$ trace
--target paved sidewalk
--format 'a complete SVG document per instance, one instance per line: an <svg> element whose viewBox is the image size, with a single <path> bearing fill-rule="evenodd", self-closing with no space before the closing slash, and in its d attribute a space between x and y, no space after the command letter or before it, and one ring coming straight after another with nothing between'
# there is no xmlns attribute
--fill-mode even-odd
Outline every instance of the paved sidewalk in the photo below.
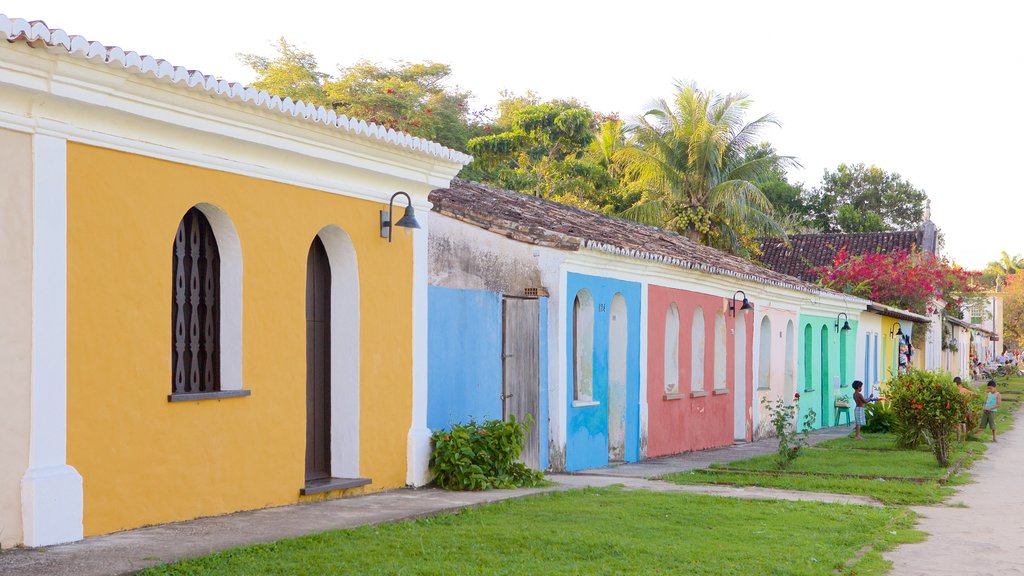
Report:
<svg viewBox="0 0 1024 576"><path fill-rule="evenodd" d="M933 506L912 508L922 516L917 528L929 534L928 539L921 543L901 546L884 556L894 563L893 576L944 575L960 576L967 574L974 576L1024 574L1024 424L1018 421L1017 426L1001 436L996 444L990 444L986 457L975 464L971 470L975 482L964 486L947 501L955 506Z"/></svg>
<svg viewBox="0 0 1024 576"><path fill-rule="evenodd" d="M727 463L757 456L775 453L779 444L774 437L750 443L736 444L731 446L650 459L636 463L625 463L580 471L573 474L582 475L607 476L641 478L656 478L666 474L704 468L714 463ZM809 443L813 445L828 440L848 436L853 430L848 426L839 426L813 431L809 436Z"/></svg>
<svg viewBox="0 0 1024 576"><path fill-rule="evenodd" d="M708 494L741 498L805 500L872 505L873 501L855 496L792 492L780 490L715 486L683 486L648 479L670 473L703 468L714 462L728 462L774 452L777 445L774 439L584 471L570 475L550 475L555 487L477 492L454 492L435 489L401 489L368 495L251 511L143 528L102 536L90 537L80 542L41 549L13 550L0 552L0 576L103 576L129 574L147 567L249 544L265 543L322 531L405 520L453 511L468 507L557 490L621 484L627 488ZM812 433L810 442L815 443L849 434L850 428L840 427Z"/></svg>

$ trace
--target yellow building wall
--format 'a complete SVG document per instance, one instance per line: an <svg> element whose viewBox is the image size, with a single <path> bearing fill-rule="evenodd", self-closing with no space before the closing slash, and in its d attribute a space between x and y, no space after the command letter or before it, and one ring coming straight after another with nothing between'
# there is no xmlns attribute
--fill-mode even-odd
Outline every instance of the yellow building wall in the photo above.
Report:
<svg viewBox="0 0 1024 576"><path fill-rule="evenodd" d="M7 548L23 542L21 498L21 479L29 466L32 311L32 170L31 137L26 134L0 129L0 548Z"/></svg>
<svg viewBox="0 0 1024 576"><path fill-rule="evenodd" d="M896 374L896 367L895 356L897 338L889 335L899 329L899 320L890 317L882 316L882 327L880 337L882 341L882 355L880 359L879 364L881 371L881 382L887 382L893 379Z"/></svg>
<svg viewBox="0 0 1024 576"><path fill-rule="evenodd" d="M399 233L392 244L379 237L379 203L79 144L68 145L68 462L84 476L85 534L91 535L151 524L297 502L305 479L305 292L307 252L316 233L326 225L336 224L351 237L359 263L361 334L360 365L360 474L373 480L370 491L404 486L406 469L406 439L411 420L412 344L412 239ZM171 388L171 346L172 242L182 215L197 202L217 205L231 218L239 236L243 258L242 385L253 393L249 397L176 403L166 400Z"/></svg>

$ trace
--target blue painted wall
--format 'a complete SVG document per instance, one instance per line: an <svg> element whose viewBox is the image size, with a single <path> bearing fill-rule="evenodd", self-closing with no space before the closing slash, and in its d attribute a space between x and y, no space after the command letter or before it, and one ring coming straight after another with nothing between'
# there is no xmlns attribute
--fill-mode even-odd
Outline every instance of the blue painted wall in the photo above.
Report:
<svg viewBox="0 0 1024 576"><path fill-rule="evenodd" d="M569 273L567 277L566 310L567 338L564 353L567 359L566 387L567 403L567 425L566 470L571 471L608 465L608 352L610 308L613 297L620 293L626 300L628 337L627 354L625 460L635 462L639 456L639 385L641 316L640 312L641 284L576 273ZM573 376L574 372L573 341L573 300L581 289L589 290L594 302L593 400L597 405L573 407Z"/></svg>
<svg viewBox="0 0 1024 576"><path fill-rule="evenodd" d="M465 422L472 417L479 421L502 418L502 295L487 291L458 289L430 286L428 296L428 404L427 425L433 430L448 428L451 424Z"/></svg>

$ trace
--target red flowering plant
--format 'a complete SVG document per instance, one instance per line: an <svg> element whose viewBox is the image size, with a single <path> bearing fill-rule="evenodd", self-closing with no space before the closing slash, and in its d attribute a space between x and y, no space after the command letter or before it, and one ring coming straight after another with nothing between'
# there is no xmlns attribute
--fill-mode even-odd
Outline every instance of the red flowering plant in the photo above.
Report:
<svg viewBox="0 0 1024 576"><path fill-rule="evenodd" d="M963 394L948 373L936 371L925 371L912 368L887 384L886 393L895 415L900 445L913 448L922 437L930 446L939 465L945 467L949 465L950 437L967 417L971 401L970 395Z"/></svg>
<svg viewBox="0 0 1024 576"><path fill-rule="evenodd" d="M850 255L844 246L836 254L832 264L813 269L818 275L820 284L825 287L924 315L935 312L935 303L940 300L946 303L947 311L959 315L967 301L976 297L984 289L973 282L981 273L966 270L946 258L941 258L929 252L898 250L883 254Z"/></svg>

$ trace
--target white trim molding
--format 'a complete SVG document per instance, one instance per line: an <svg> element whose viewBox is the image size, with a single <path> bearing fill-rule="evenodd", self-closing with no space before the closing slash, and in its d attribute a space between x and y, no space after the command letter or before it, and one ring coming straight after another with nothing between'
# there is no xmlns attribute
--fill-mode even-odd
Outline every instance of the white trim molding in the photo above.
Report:
<svg viewBox="0 0 1024 576"><path fill-rule="evenodd" d="M411 486L424 486L430 481L429 463L431 431L427 425L428 389L428 287L429 272L428 253L429 217L420 220L421 230L412 230L413 238L413 252L412 337L413 370L412 389L412 416L411 425L407 438L407 484Z"/></svg>
<svg viewBox="0 0 1024 576"><path fill-rule="evenodd" d="M67 434L67 140L49 135L34 134L32 138L33 209L31 406L29 467L21 483L22 508L25 546L36 547L83 539L83 487L81 475L66 462Z"/></svg>

